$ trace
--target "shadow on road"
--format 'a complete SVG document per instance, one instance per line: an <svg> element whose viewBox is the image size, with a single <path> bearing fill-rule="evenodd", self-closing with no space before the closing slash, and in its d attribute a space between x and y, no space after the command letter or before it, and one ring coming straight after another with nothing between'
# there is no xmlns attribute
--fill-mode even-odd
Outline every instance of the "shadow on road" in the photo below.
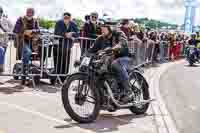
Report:
<svg viewBox="0 0 200 133"><path fill-rule="evenodd" d="M58 89L62 87L58 86L53 86L45 82L41 81L41 83L34 88L33 85L32 81L30 80L27 85L23 86L22 84L21 86L21 80L17 80L11 79L9 80L8 80L4 82L0 82L0 92L5 92L5 94L11 94L15 92L23 92L22 90L25 88L29 88L31 90L35 90L44 92L49 93L55 93L60 92L60 89Z"/></svg>
<svg viewBox="0 0 200 133"><path fill-rule="evenodd" d="M37 85L37 89L43 92L50 93L55 93L60 92L60 90L58 86L53 86L45 83L41 83L38 87Z"/></svg>
<svg viewBox="0 0 200 133"><path fill-rule="evenodd" d="M0 86L0 93L6 94L9 95L15 93L23 92L22 89L23 91L24 87L20 85L16 85L11 87L4 86Z"/></svg>
<svg viewBox="0 0 200 133"><path fill-rule="evenodd" d="M117 115L117 116L113 114L101 114L99 118L93 123L88 124L84 124L72 123L72 120L70 119L65 119L66 122L70 122L71 124L56 126L53 128L59 129L63 129L75 127L79 127L84 130L89 130L93 132L105 133L109 132L118 131L120 126L127 125L133 123L133 119L137 119L146 117L150 117L154 115L152 114L148 115L150 114L139 115L129 114Z"/></svg>
<svg viewBox="0 0 200 133"><path fill-rule="evenodd" d="M200 65L192 65L192 66L188 64L189 65L183 65L186 67L200 67Z"/></svg>
<svg viewBox="0 0 200 133"><path fill-rule="evenodd" d="M15 84L18 83L16 84L21 83L21 80L17 80L11 79L5 82L6 83Z"/></svg>

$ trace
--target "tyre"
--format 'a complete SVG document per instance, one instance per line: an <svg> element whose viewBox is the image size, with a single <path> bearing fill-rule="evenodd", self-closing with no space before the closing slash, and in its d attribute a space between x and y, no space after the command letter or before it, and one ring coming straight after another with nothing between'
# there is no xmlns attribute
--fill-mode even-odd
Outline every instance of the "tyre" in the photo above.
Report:
<svg viewBox="0 0 200 133"><path fill-rule="evenodd" d="M99 116L100 106L100 95L98 90L91 86L93 86L90 82L89 84L88 76L85 74L75 74L69 77L68 77L64 84L62 88L62 100L65 110L72 119L79 123L90 123L97 119L98 114ZM86 111L84 109L86 102L87 102L94 105L94 107L93 108L89 106L85 108L89 111L88 112ZM81 109L82 110L84 110L83 113L85 113L82 115L78 113L82 113ZM91 99L95 100L91 102ZM88 96L91 94L93 96ZM71 102L74 100L76 102ZM72 93L72 94L70 93L71 91ZM73 97L74 95L74 99Z"/></svg>
<svg viewBox="0 0 200 133"><path fill-rule="evenodd" d="M132 88L136 96L135 98L136 102L140 102L142 100L148 100L150 99L149 88L148 84L146 80L143 76L143 75L138 72L132 72L129 76L129 80ZM132 106L130 109L131 112L137 115L145 114L149 106L149 103L145 103L147 104L139 104L135 106Z"/></svg>

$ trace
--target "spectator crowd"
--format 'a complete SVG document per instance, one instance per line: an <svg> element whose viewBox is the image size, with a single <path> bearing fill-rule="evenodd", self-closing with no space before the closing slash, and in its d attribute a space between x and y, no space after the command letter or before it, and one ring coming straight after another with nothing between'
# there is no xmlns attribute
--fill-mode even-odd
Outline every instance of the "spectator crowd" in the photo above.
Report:
<svg viewBox="0 0 200 133"><path fill-rule="evenodd" d="M94 41L97 38L102 35L101 26L102 23L106 23L110 25L111 29L119 30L124 32L127 38L130 52L135 54L137 58L136 64L141 64L143 60L152 62L153 63L164 63L168 60L176 60L180 58L185 52L185 48L188 44L189 36L183 32L170 31L164 30L153 30L146 28L146 29L139 26L139 25L128 19L123 19L118 23L109 22L103 21L99 21L99 16L97 12L93 12L89 15L85 15L85 22L79 29L74 20L73 22L72 15L68 12L64 12L62 18L56 22L54 33L56 35L63 37L63 38L59 40L60 45L53 48L54 66L60 66L67 69L61 69L55 70L59 73L68 73L70 59L71 49L73 45L73 41L77 38L88 38ZM28 65L33 49L32 47L35 42L34 39L37 33L32 31L40 28L39 24L34 17L35 11L33 8L28 8L25 16L19 17L14 27L10 23L4 24L10 21L5 20L3 16L3 10L1 7L0 14L0 20L1 18L0 28L1 32L9 32L12 27L13 31L17 36L15 42L15 46L18 52L18 59L22 59L25 68ZM5 41L0 41L0 71L3 71L4 58L6 47ZM82 55L91 47L92 43L86 39L81 42L81 53ZM200 39L199 33L197 35L197 39ZM6 24L10 28L4 28ZM21 45L22 41L25 44Z"/></svg>

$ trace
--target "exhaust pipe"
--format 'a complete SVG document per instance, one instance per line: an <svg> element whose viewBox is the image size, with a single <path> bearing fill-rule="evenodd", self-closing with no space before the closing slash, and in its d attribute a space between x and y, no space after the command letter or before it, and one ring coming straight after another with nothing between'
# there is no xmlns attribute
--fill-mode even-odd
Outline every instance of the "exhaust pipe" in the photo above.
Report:
<svg viewBox="0 0 200 133"><path fill-rule="evenodd" d="M110 96L115 105L119 108L126 108L139 104L146 104L151 102L156 100L155 99L143 100L142 100L139 102L134 101L133 103L129 103L124 105L119 104L118 102L114 97L111 89L107 81L105 81L104 84L107 89L108 93Z"/></svg>

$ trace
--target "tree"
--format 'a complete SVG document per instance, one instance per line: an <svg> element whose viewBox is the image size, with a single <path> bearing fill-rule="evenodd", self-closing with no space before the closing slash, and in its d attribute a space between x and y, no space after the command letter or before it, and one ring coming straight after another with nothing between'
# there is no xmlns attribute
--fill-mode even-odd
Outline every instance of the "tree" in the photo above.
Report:
<svg viewBox="0 0 200 133"><path fill-rule="evenodd" d="M134 21L135 22L141 25L145 25L145 27L148 27L152 29L158 29L156 28L161 29L163 27L172 27L172 29L176 29L177 27L177 25L176 24L172 24L165 22L160 21L152 19L144 18L138 18L134 19Z"/></svg>
<svg viewBox="0 0 200 133"><path fill-rule="evenodd" d="M39 25L44 28L49 29L54 27L56 22L51 20L43 19L45 18L40 18L39 21Z"/></svg>
<svg viewBox="0 0 200 133"><path fill-rule="evenodd" d="M83 23L82 19L78 18L74 18L73 20L77 25L79 29L81 26L84 22Z"/></svg>
<svg viewBox="0 0 200 133"><path fill-rule="evenodd" d="M157 27L157 23L153 20L151 20L147 22L146 25L146 26L151 28L152 29L156 29Z"/></svg>

